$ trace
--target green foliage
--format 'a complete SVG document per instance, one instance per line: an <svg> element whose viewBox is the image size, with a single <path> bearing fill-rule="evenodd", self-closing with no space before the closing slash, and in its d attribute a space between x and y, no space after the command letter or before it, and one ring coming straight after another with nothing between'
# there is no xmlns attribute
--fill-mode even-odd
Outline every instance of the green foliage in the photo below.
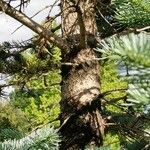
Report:
<svg viewBox="0 0 150 150"><path fill-rule="evenodd" d="M139 87L133 84L131 84L129 88L132 89L128 91L129 96L130 94L130 99L129 97L128 101L138 105L138 104L141 105L145 105L143 106L150 104L150 93L149 95L150 91L149 87L148 85L146 89L145 89L141 87Z"/></svg>
<svg viewBox="0 0 150 150"><path fill-rule="evenodd" d="M128 77L129 86L128 95L129 95L128 100L127 99L128 104L124 104L124 106L130 105L134 106L136 110L140 110L142 113L144 110L146 105L149 104L150 94L149 88L150 86L150 79L149 81L150 73L150 47L149 42L150 44L150 38L149 34L145 33L141 33L137 35L131 34L127 36L123 36L119 38L118 37L114 37L107 40L107 42L103 42L104 49L100 52L104 52L103 53L106 58L107 56L111 59L115 59L119 62L123 62L128 65L129 72Z"/></svg>
<svg viewBox="0 0 150 150"><path fill-rule="evenodd" d="M113 61L109 60L111 61L107 61L104 65L102 69L102 78L101 83L102 89L102 93L109 92L110 90L110 93L109 94L105 96L105 100L109 101L107 102L109 103L110 101L115 99L118 98L125 96L126 94L125 90L127 89L127 82L121 78L118 74L117 67L118 69L117 63L116 65ZM116 112L120 112L120 108L115 104L121 104L119 103L122 102L122 99L119 100L115 103L114 103L111 105L106 103L105 107L104 105L104 110L110 111L110 113Z"/></svg>
<svg viewBox="0 0 150 150"><path fill-rule="evenodd" d="M99 147L95 147L94 150L113 150L108 146L103 146L101 147L97 148ZM86 150L90 150L94 148L92 148L87 149L89 148L85 149Z"/></svg>
<svg viewBox="0 0 150 150"><path fill-rule="evenodd" d="M150 68L150 60L149 62L150 54L150 47L149 43L150 41L150 37L149 35L145 33L142 33L137 35L131 34L128 36L124 36L119 38L115 37L106 41L109 43L103 42L104 49L100 52L103 52L105 57L107 57L107 56L112 59L117 59L119 63L120 62L123 62L127 64L128 64L129 72L129 76L128 80L130 84L134 84L132 85L130 85L130 91L128 92L130 96L130 100L129 98L128 101L133 102L133 100L135 100L134 103L148 104L149 102L150 95L149 94L149 88L150 82L149 78Z"/></svg>
<svg viewBox="0 0 150 150"><path fill-rule="evenodd" d="M51 122L57 118L59 113L60 90L60 84L61 80L60 71L58 68L60 61L60 51L59 49L55 47L51 47L51 46L48 42L47 46L48 47L42 46L46 44L44 39L38 39L37 36L34 42L33 40L33 43L38 41L37 45L31 49L27 49L27 50L19 54L20 56L21 54L21 59L17 59L16 64L20 65L21 71L22 72L16 72L13 77L10 83L18 83L22 86L20 87L16 87L14 92L12 93L10 97L10 101L13 106L17 108L19 108L24 112L30 123L30 130L31 130L37 126ZM54 125L58 124L58 122L56 123L55 121Z"/></svg>
<svg viewBox="0 0 150 150"><path fill-rule="evenodd" d="M137 29L144 30L145 30L149 31L150 17L150 4L149 0L111 0L111 4L107 5L104 5L99 2L100 3L97 7L96 14L96 19L98 27L99 36L102 38L109 37L115 34L122 32L125 34L124 31L128 32L135 31L135 32L140 30Z"/></svg>
<svg viewBox="0 0 150 150"><path fill-rule="evenodd" d="M5 128L1 128L0 131L1 131L0 134L0 141L3 142L6 140L10 140L11 138L11 140L15 139L19 139L23 137L23 133L17 130L13 127L14 128L11 127L7 128L9 127Z"/></svg>
<svg viewBox="0 0 150 150"><path fill-rule="evenodd" d="M149 134L147 134L146 131L149 133L149 104L150 94L149 90L150 86L150 79L149 81L150 74L149 70L150 68L150 64L149 60L150 56L149 38L149 34L145 33L142 33L137 35L133 34L127 35L128 36L116 37L110 38L103 42L102 41L103 49L99 51L102 52L104 57L108 59L115 60L119 63L126 64L128 69L127 72L126 82L128 82L127 99L124 100L126 101L120 101L120 105L116 105L120 108L121 111L116 111L115 113L111 113L116 124L120 126L118 128L119 138L119 142L120 140L122 146L132 150L133 149L142 149L148 142L147 138L149 138ZM138 144L140 143L142 144L139 148ZM131 140L126 140L129 139Z"/></svg>
<svg viewBox="0 0 150 150"><path fill-rule="evenodd" d="M37 78L31 80L27 82L25 87L22 89L16 89L14 93L12 93L11 100L12 105L13 105L16 107L21 109L26 115L30 121L31 125L31 128L34 128L36 125L43 124L50 122L57 118L59 113L60 90L60 88L59 84L61 79L59 73L59 71L52 71L54 72L50 72L43 76L40 76L37 80Z"/></svg>
<svg viewBox="0 0 150 150"><path fill-rule="evenodd" d="M100 50L104 55L106 58L107 56L112 59L117 59L121 61L126 61L126 63L130 62L130 65L135 64L141 65L145 67L149 67L150 65L150 59L149 61L150 55L150 44L149 46L150 40L150 35L146 33L141 33L137 35L133 34L125 35L127 36L115 37L109 38L106 42L104 41L102 42L103 48L103 50Z"/></svg>
<svg viewBox="0 0 150 150"><path fill-rule="evenodd" d="M109 103L113 99L121 97L126 95L125 90L119 90L122 89L126 89L127 87L127 82L122 79L118 74L117 68L118 68L117 64L113 61L109 60L109 61L104 62L101 72L102 76L101 84L102 88L102 93L106 92L107 91L112 91L114 92L110 92L109 95L105 96L105 99L107 99ZM110 150L120 150L120 143L119 138L117 134L119 133L111 131L105 135L107 136L104 137L104 149L106 144L106 149L108 149L107 146L108 145ZM103 110L106 114L107 115L113 115L115 113L121 112L120 108L116 105L120 103L120 101L115 102L117 103L112 103L112 105L105 103L107 104L103 105ZM120 99L121 101L122 103L122 99Z"/></svg>
<svg viewBox="0 0 150 150"><path fill-rule="evenodd" d="M105 147L108 147L109 145L110 150L120 150L121 148L120 141L118 135L116 133L114 134L110 132L109 131L106 135L104 143L104 145L108 145Z"/></svg>
<svg viewBox="0 0 150 150"><path fill-rule="evenodd" d="M42 129L37 129L30 134L22 138L17 140L18 139L3 141L5 142L0 142L0 149L3 150L29 150L27 149L35 150L39 149L40 150L50 150L48 149L57 150L58 148L58 143L60 142L59 137L57 133L57 130L55 130L51 127L48 125L41 128Z"/></svg>
<svg viewBox="0 0 150 150"><path fill-rule="evenodd" d="M2 104L1 102L0 113L0 131L1 129L0 136L0 141L5 140L3 139L12 138L10 139L14 138L13 135L14 134L18 132L23 132L21 133L27 132L27 129L29 125L28 121L25 115L20 109L16 108L15 108L11 105L9 103L7 104ZM5 133L7 131L12 132L12 135L8 134L7 133L8 137L7 137Z"/></svg>
<svg viewBox="0 0 150 150"><path fill-rule="evenodd" d="M117 7L115 19L116 17L117 21L122 24L127 26L128 27L141 27L148 26L150 23L150 4L149 0L116 0L116 3L118 7Z"/></svg>
<svg viewBox="0 0 150 150"><path fill-rule="evenodd" d="M7 43L2 43L0 52L5 52L6 56L0 57L0 66L1 72L7 72L13 75L10 84L22 85L18 87L15 87L15 91L11 94L10 99L10 103L6 106L10 109L5 108L0 115L1 122L0 133L0 137L2 142L0 144L0 149L5 150L25 150L30 149L34 150L39 149L58 149L59 135L58 137L57 131L52 128L48 125L43 127L43 125L50 123L54 125L58 125L57 119L59 112L60 88L59 84L61 80L59 67L60 63L60 50L45 41L45 39L37 36L33 38L33 41L18 43L13 42L13 44ZM21 52L16 52L13 55L10 53L14 46L19 51L21 48ZM28 131L32 131L31 135ZM23 133L27 133L26 137Z"/></svg>
<svg viewBox="0 0 150 150"><path fill-rule="evenodd" d="M122 79L118 74L119 73L117 69L118 69L118 65L114 62L110 60L108 61L103 65L101 73L102 73L102 82L101 80L102 88L102 93L108 91L114 90L114 92L110 92L110 95L107 97L112 98L114 98L122 96L125 94L124 91L119 91L119 89L123 89L127 88L127 82Z"/></svg>

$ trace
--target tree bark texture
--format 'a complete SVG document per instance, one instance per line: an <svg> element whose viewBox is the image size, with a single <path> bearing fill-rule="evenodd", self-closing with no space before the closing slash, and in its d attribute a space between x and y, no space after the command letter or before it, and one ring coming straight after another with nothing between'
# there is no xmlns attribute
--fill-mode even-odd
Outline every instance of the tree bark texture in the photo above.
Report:
<svg viewBox="0 0 150 150"><path fill-rule="evenodd" d="M97 28L95 18L95 11L94 9L97 4L95 0L61 0L62 18L62 29L63 37L67 40L70 50L66 53L62 53L62 64L64 64L61 69L62 73L62 99L60 103L61 108L61 112L60 116L61 120L61 126L60 130L62 138L60 149L63 150L73 150L84 149L85 145L95 145L99 146L102 145L102 136L104 132L104 127L103 120L101 114L101 106L100 102L93 105L93 101L100 93L100 67L98 63L95 58L97 57L94 49L96 46L96 42Z"/></svg>

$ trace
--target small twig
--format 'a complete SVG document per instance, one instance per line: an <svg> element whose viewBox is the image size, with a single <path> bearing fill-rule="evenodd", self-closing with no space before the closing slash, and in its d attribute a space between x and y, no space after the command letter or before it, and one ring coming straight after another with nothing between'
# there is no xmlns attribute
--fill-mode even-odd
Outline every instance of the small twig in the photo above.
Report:
<svg viewBox="0 0 150 150"><path fill-rule="evenodd" d="M67 62L65 63L61 63L61 65L72 66L78 66L80 64L74 63Z"/></svg>
<svg viewBox="0 0 150 150"><path fill-rule="evenodd" d="M104 16L100 11L101 10L97 9L101 17L109 26L115 33L116 31L113 27L111 23L110 25L110 23Z"/></svg>
<svg viewBox="0 0 150 150"><path fill-rule="evenodd" d="M140 32L150 29L150 26L145 27L140 29L134 29L138 32Z"/></svg>
<svg viewBox="0 0 150 150"><path fill-rule="evenodd" d="M138 29L134 28L136 29L130 28L128 29L119 33L113 34L119 36L126 35L130 33L139 33L147 30L150 29L150 26L149 26L142 28Z"/></svg>
<svg viewBox="0 0 150 150"><path fill-rule="evenodd" d="M51 33L52 31L53 33L61 28L61 24L60 24L54 28L51 29Z"/></svg>
<svg viewBox="0 0 150 150"><path fill-rule="evenodd" d="M40 129L45 126L49 124L59 120L61 118L58 117L54 119L48 122L49 123L42 124L33 129L30 133L31 133L39 129Z"/></svg>
<svg viewBox="0 0 150 150"><path fill-rule="evenodd" d="M48 16L50 16L50 15L52 11L52 10L56 4L59 0L54 0L56 1L52 4L54 5L51 5L51 9L49 11Z"/></svg>
<svg viewBox="0 0 150 150"><path fill-rule="evenodd" d="M110 146L112 144L121 142L118 140L115 141L111 142L103 146L104 147Z"/></svg>
<svg viewBox="0 0 150 150"><path fill-rule="evenodd" d="M119 89L113 89L102 93L100 94L104 96L103 97L112 93L112 92L116 92L121 91L123 92L127 90L127 88L121 88Z"/></svg>
<svg viewBox="0 0 150 150"><path fill-rule="evenodd" d="M0 89L14 85L16 84L11 83L13 84L6 84L0 85Z"/></svg>
<svg viewBox="0 0 150 150"><path fill-rule="evenodd" d="M108 100L105 99L105 103L104 101L103 104L110 104L115 103L119 101L127 98L127 96L126 95L121 97L115 98Z"/></svg>
<svg viewBox="0 0 150 150"><path fill-rule="evenodd" d="M150 143L145 146L143 146L145 147L140 150L148 150L150 147Z"/></svg>
<svg viewBox="0 0 150 150"><path fill-rule="evenodd" d="M44 8L40 10L32 16L30 17L33 18L40 13L46 9L52 6L45 6ZM23 24L21 25L14 30L11 34L13 34L23 26L25 26Z"/></svg>

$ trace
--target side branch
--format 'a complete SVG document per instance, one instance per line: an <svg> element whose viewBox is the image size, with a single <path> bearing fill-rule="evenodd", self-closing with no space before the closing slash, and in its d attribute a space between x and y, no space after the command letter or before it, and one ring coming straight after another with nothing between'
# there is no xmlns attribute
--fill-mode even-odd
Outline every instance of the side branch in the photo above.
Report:
<svg viewBox="0 0 150 150"><path fill-rule="evenodd" d="M62 50L66 51L68 48L67 44L66 44L65 40L57 36L53 33L40 25L27 16L21 12L20 12L2 0L0 2L0 11L2 11L11 17L23 24L41 36L45 38L51 43L55 44L56 46Z"/></svg>

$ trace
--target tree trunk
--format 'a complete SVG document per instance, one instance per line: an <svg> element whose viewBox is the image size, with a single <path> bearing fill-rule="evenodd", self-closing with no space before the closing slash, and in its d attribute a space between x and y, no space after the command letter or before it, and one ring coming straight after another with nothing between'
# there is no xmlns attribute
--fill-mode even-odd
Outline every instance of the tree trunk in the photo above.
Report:
<svg viewBox="0 0 150 150"><path fill-rule="evenodd" d="M60 116L61 120L61 126L60 130L62 138L60 149L63 150L74 150L83 149L87 145L95 145L99 146L102 145L102 135L104 132L104 127L103 120L101 116L101 106L100 102L93 105L92 103L100 93L100 68L99 64L96 60L96 52L92 49L96 47L96 42L97 28L95 18L95 13L94 8L96 5L96 0L61 0L62 18L62 31L63 37L67 40L70 50L66 53L62 53L62 86L62 99L60 103L61 108L61 112Z"/></svg>

